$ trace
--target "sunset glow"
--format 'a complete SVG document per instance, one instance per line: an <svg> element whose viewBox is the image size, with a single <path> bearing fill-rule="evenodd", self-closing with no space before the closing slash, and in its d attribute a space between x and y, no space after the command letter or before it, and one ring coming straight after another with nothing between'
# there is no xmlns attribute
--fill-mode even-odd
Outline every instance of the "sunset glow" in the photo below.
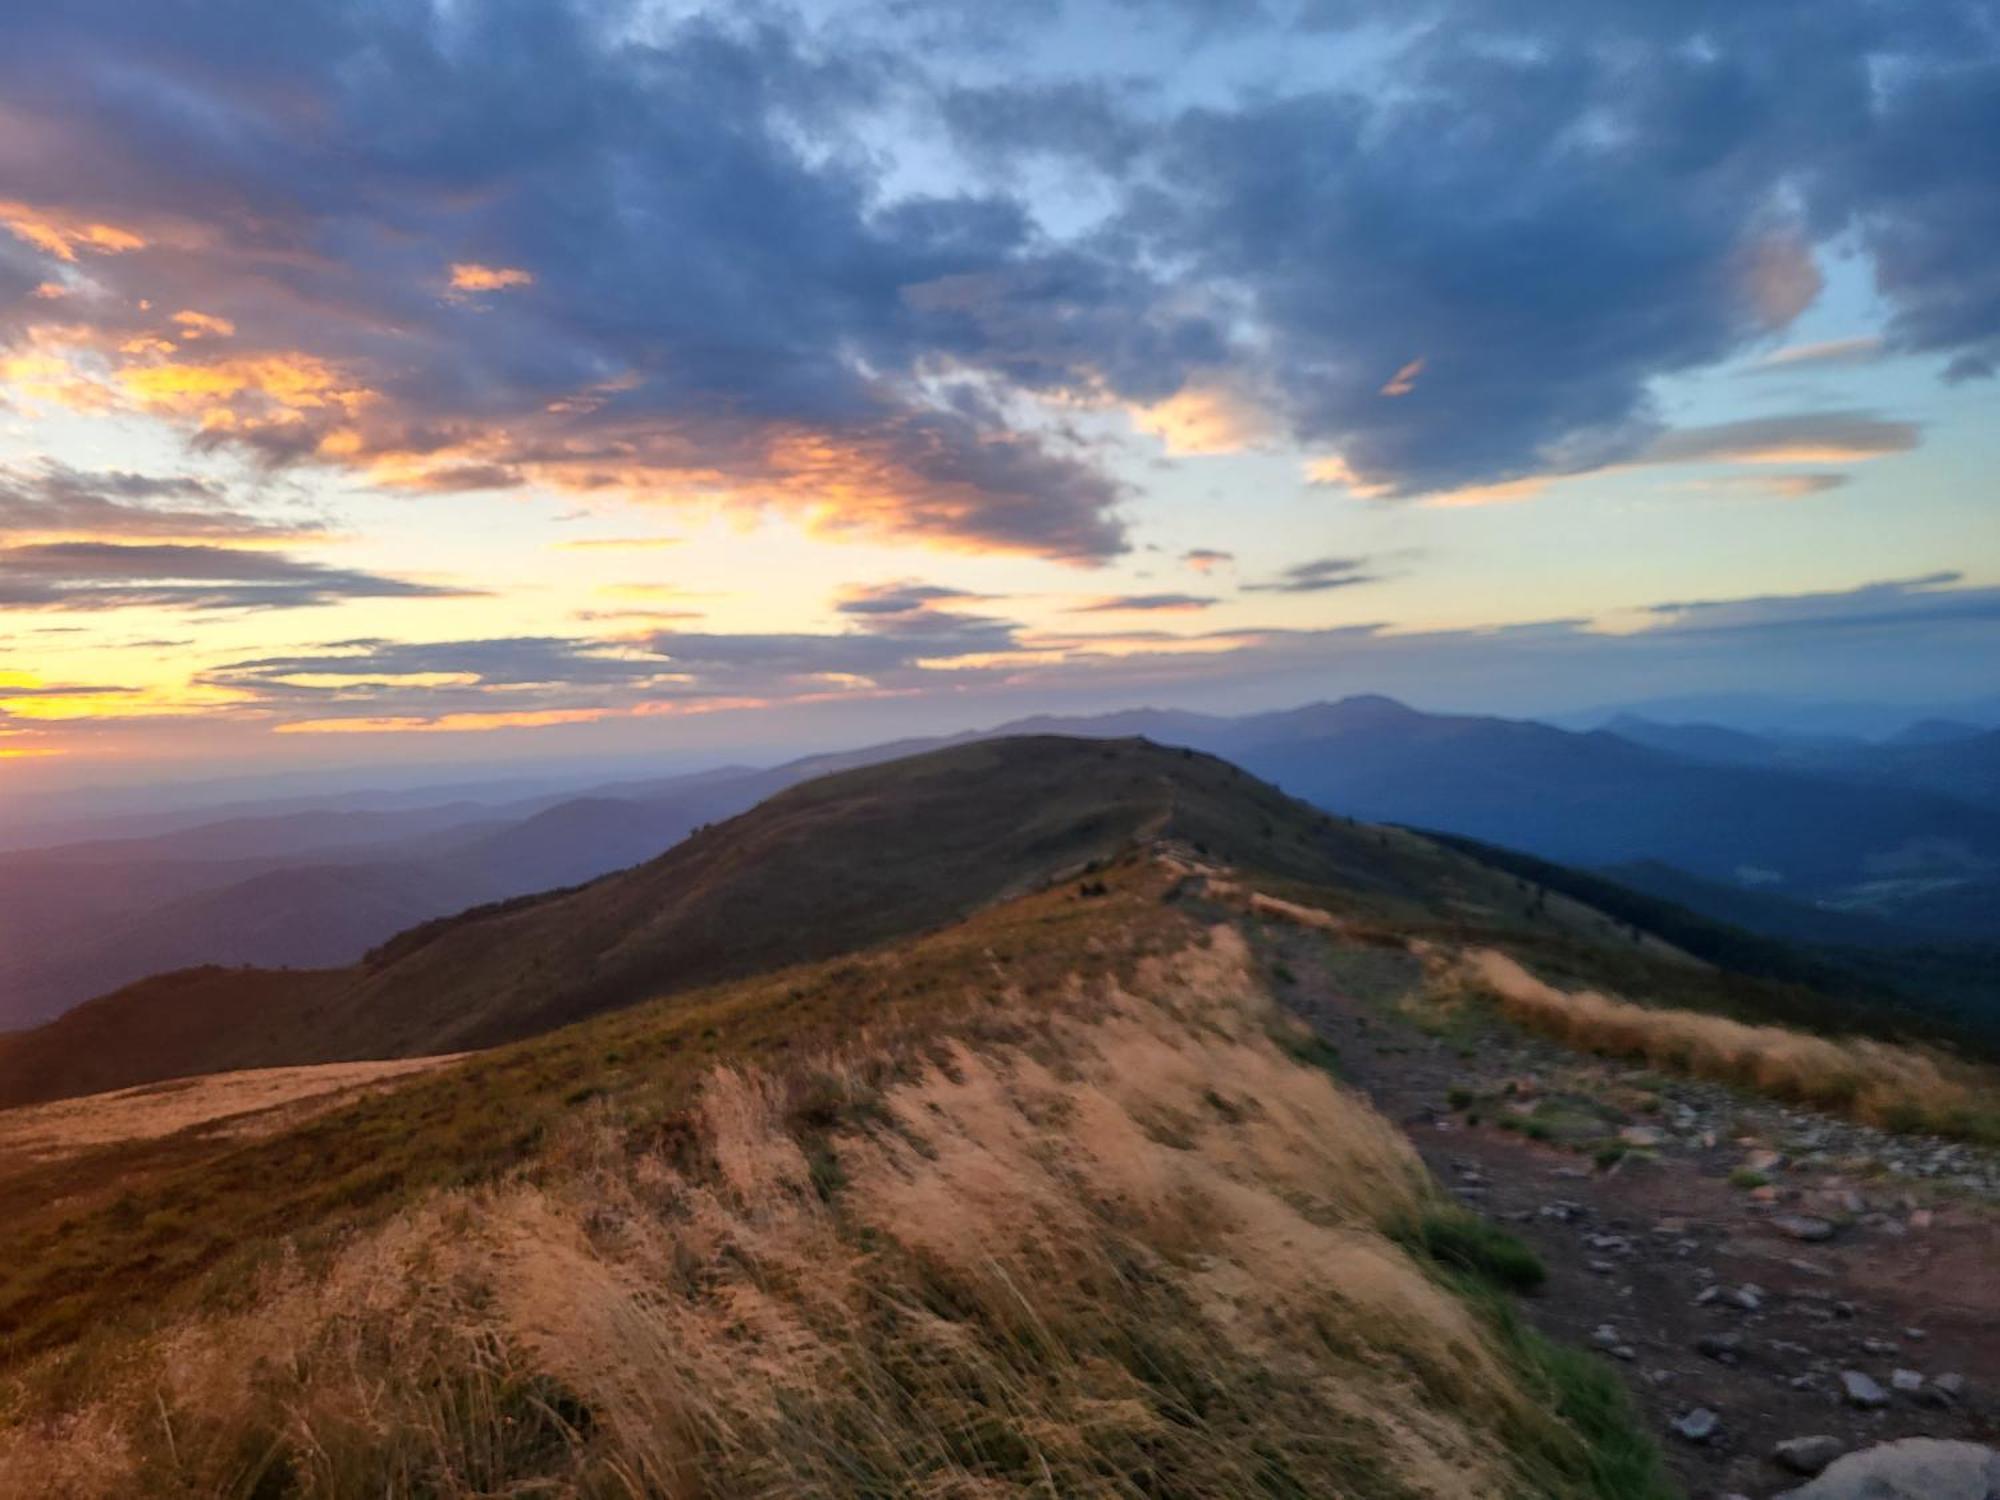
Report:
<svg viewBox="0 0 2000 1500"><path fill-rule="evenodd" d="M782 740L796 711L862 734L869 714L899 731L1136 693L1247 706L1366 686L1447 694L1554 640L1572 663L1547 706L1615 699L1637 636L1689 692L1753 674L1759 617L1841 619L1887 588L1939 681L2000 586L2000 540L1982 478L2000 457L1990 405L1995 330L1956 288L1985 252L1945 186L1918 202L1862 167L1957 104L1916 86L1812 137L1680 120L1681 146L1620 120L1617 49L1593 52L1608 113L1593 136L1560 144L1524 122L1445 152L1433 138L1466 56L1450 27L1412 29L1389 55L1338 27L1296 34L1274 17L1232 24L1244 60L1165 61L1195 34L1164 13L1139 28L1154 93L1119 104L1117 126L1008 108L1070 76L996 21L1015 81L996 89L945 45L920 90L889 89L874 21L799 20L782 38L716 15L634 23L552 1L539 42L567 59L549 89L499 108L492 80L531 59L497 15L415 22L433 61L400 92L273 15L223 64L198 36L92 37L104 65L237 111L199 130L110 97L87 119L70 105L93 85L11 73L9 127L43 154L0 154L0 661L34 693L0 697L0 746L90 764L283 763L300 741L465 734L523 755ZM1723 668L1654 605L1685 597L1739 602L1746 649ZM1840 628L1781 626L1801 692L1847 691ZM1915 81L1964 58L1918 24L1880 26L1871 57ZM1494 20L1495 91L1557 86ZM1707 88L1736 54L1704 42L1660 88ZM1085 5L1062 23L1083 58L1112 20ZM1970 144L1938 161L1939 183L1987 180ZM406 157L374 154L406 108L447 134L409 127ZM46 56L79 57L54 13L32 23ZM1692 162L1738 160L1726 203ZM1281 56L1303 67L1276 94L1250 81ZM358 650L356 676L316 667Z"/></svg>

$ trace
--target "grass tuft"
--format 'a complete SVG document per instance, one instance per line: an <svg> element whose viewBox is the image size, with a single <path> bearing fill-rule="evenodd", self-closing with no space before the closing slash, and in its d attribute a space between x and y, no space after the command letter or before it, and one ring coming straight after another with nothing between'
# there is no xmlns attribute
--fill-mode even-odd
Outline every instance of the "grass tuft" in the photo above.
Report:
<svg viewBox="0 0 2000 1500"><path fill-rule="evenodd" d="M1447 1207L1428 1209L1395 1229L1397 1240L1441 1266L1470 1276L1498 1290L1523 1293L1537 1290L1547 1278L1546 1266L1531 1248L1506 1230L1467 1210Z"/></svg>

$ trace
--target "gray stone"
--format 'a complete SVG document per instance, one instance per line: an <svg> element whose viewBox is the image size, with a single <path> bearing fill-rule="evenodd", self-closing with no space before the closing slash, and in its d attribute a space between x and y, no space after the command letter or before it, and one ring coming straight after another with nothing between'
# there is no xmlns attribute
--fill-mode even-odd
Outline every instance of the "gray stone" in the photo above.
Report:
<svg viewBox="0 0 2000 1500"><path fill-rule="evenodd" d="M1823 1242L1832 1238L1836 1228L1831 1221L1816 1216L1799 1214L1782 1214L1773 1217L1770 1222L1780 1232L1796 1240L1809 1243Z"/></svg>
<svg viewBox="0 0 2000 1500"><path fill-rule="evenodd" d="M1699 1353L1726 1365L1734 1365L1740 1362L1743 1354L1743 1341L1741 1335L1734 1333L1707 1334L1698 1339L1696 1346Z"/></svg>
<svg viewBox="0 0 2000 1500"><path fill-rule="evenodd" d="M1697 1407L1678 1418L1672 1425L1675 1432L1689 1442L1700 1444L1709 1442L1720 1429L1720 1420L1715 1412L1705 1407Z"/></svg>
<svg viewBox="0 0 2000 1500"><path fill-rule="evenodd" d="M1817 1475L1842 1454L1846 1446L1842 1440L1832 1435L1814 1435L1786 1439L1776 1444L1771 1452L1773 1461L1795 1473L1808 1477Z"/></svg>
<svg viewBox="0 0 2000 1500"><path fill-rule="evenodd" d="M1848 1454L1835 1462L1809 1483L1782 1495L1777 1500L1990 1500L2000 1492L2000 1451L1981 1444L1926 1438L1908 1438Z"/></svg>
<svg viewBox="0 0 2000 1500"><path fill-rule="evenodd" d="M1850 1405L1863 1409L1877 1409L1887 1405L1890 1398L1878 1383L1863 1372L1852 1370L1844 1370L1839 1374L1845 1396Z"/></svg>
<svg viewBox="0 0 2000 1500"><path fill-rule="evenodd" d="M1928 1404L1941 1407L1954 1405L1963 1400L1966 1389L1965 1377L1956 1373L1945 1373L1937 1376L1926 1384L1920 1393L1920 1398Z"/></svg>
<svg viewBox="0 0 2000 1500"><path fill-rule="evenodd" d="M1919 1372L1899 1367L1891 1372L1891 1386L1895 1391L1906 1394L1915 1394L1921 1390L1925 1383L1923 1375Z"/></svg>

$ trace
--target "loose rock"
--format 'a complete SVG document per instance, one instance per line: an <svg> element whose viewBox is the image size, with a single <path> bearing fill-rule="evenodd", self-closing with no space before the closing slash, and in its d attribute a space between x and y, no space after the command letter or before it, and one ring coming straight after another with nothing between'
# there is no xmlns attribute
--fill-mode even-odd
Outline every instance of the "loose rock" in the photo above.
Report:
<svg viewBox="0 0 2000 1500"><path fill-rule="evenodd" d="M1692 1443L1703 1444L1711 1440L1720 1429L1720 1419L1715 1412L1705 1407L1696 1407L1673 1422L1673 1430L1684 1439Z"/></svg>
<svg viewBox="0 0 2000 1500"><path fill-rule="evenodd" d="M1793 1239L1809 1243L1823 1242L1832 1238L1836 1228L1831 1221L1816 1216L1799 1214L1785 1214L1773 1217L1770 1222L1774 1228Z"/></svg>
<svg viewBox="0 0 2000 1500"><path fill-rule="evenodd" d="M1849 1404L1862 1409L1877 1409L1889 1404L1889 1396L1877 1382L1863 1372L1852 1370L1843 1370L1840 1377L1844 1393Z"/></svg>
<svg viewBox="0 0 2000 1500"><path fill-rule="evenodd" d="M2000 1491L2000 1452L1981 1444L1926 1438L1910 1438L1851 1453L1833 1463L1814 1480L1781 1496L1777 1500L1987 1500Z"/></svg>
<svg viewBox="0 0 2000 1500"><path fill-rule="evenodd" d="M1814 1435L1786 1439L1776 1444L1772 1451L1772 1460L1795 1473L1809 1477L1818 1474L1842 1454L1846 1445L1837 1437L1830 1435Z"/></svg>

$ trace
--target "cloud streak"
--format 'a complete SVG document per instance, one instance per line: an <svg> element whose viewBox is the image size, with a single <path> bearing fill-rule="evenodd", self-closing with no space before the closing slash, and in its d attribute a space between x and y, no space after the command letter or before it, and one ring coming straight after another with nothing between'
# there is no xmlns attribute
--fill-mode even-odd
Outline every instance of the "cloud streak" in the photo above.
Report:
<svg viewBox="0 0 2000 1500"><path fill-rule="evenodd" d="M1377 581L1379 575L1367 571L1370 565L1366 558L1329 557L1297 564L1285 570L1275 578L1242 585L1245 592L1293 594L1310 594L1357 586Z"/></svg>
<svg viewBox="0 0 2000 1500"><path fill-rule="evenodd" d="M0 547L0 611L101 611L147 608L202 612L302 609L356 599L462 597L467 591L294 559L284 554L200 544L137 544L102 542L59 542Z"/></svg>
<svg viewBox="0 0 2000 1500"><path fill-rule="evenodd" d="M318 526L257 514L231 503L223 487L213 481L186 475L156 476L126 471L83 472L52 461L34 468L0 468L0 537L36 536L97 539L256 540L296 539L317 534Z"/></svg>

